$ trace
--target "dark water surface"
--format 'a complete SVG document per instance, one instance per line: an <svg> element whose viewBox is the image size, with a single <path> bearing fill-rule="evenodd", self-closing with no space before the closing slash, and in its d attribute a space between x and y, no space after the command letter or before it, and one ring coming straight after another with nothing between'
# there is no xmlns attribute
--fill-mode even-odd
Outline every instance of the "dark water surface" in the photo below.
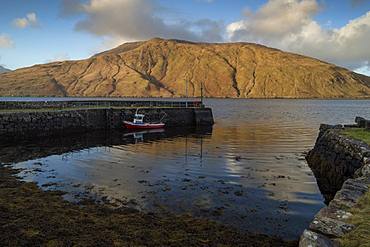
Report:
<svg viewBox="0 0 370 247"><path fill-rule="evenodd" d="M212 107L216 123L212 129L171 129L163 132L147 133L127 133L123 132L105 133L100 132L26 142L21 144L4 146L0 160L13 163L15 168L26 168L20 173L26 181L36 181L43 189L61 189L68 192L66 199L76 200L85 192L89 195L94 195L101 199L106 199L147 211L185 213L216 220L243 230L270 234L292 239L297 238L318 210L324 206L322 196L318 188L314 177L304 158L304 153L313 147L320 123L352 123L356 115L370 117L370 101L332 100L250 100L208 99L205 104Z"/></svg>

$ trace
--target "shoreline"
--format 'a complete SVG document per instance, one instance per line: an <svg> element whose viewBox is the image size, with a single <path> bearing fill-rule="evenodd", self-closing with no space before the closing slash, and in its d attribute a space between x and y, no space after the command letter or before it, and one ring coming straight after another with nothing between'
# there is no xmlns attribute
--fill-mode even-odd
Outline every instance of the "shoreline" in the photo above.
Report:
<svg viewBox="0 0 370 247"><path fill-rule="evenodd" d="M301 236L300 243L300 247L312 246L355 246L355 242L363 244L369 243L365 232L366 224L364 218L362 223L357 224L353 222L354 217L362 219L366 213L361 217L358 212L369 210L364 204L369 196L370 190L369 161L370 149L369 145L362 140L356 139L343 133L346 129L360 129L361 125L356 116L357 126L329 125L322 124L320 127L320 132L314 147L309 153L306 158L318 181L318 184L328 204L317 213L308 227Z"/></svg>
<svg viewBox="0 0 370 247"><path fill-rule="evenodd" d="M162 245L171 246L213 246L222 244L227 245L270 246L296 246L299 241L288 241L261 234L248 234L209 220L200 219L185 215L176 216L170 214L166 217L160 217L153 213L145 213L132 209L123 207L115 209L110 208L108 204L100 205L90 201L86 201L76 204L63 200L62 195L65 193L58 191L42 191L34 182L22 182L15 176L18 171L0 164L0 206L1 210L0 219L3 224L1 228L0 241L7 246L32 244L37 245L45 244L55 246L66 244L90 246L90 243L117 246L139 245L154 246Z"/></svg>

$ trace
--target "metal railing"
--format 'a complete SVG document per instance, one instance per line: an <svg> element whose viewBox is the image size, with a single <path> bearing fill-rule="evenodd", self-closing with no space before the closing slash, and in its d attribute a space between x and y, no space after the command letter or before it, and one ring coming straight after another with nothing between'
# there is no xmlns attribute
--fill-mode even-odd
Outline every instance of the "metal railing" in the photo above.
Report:
<svg viewBox="0 0 370 247"><path fill-rule="evenodd" d="M49 101L0 101L0 110L21 109L37 109L54 108L58 109L73 108L199 108L203 107L201 101L197 100L176 101L164 100L163 101L157 100L87 100L57 101Z"/></svg>

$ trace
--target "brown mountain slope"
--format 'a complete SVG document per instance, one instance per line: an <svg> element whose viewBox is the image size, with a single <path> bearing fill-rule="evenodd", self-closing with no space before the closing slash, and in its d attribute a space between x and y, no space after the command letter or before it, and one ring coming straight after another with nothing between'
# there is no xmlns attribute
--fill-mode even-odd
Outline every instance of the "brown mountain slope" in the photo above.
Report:
<svg viewBox="0 0 370 247"><path fill-rule="evenodd" d="M370 78L318 60L254 44L244 43L216 44L196 43L174 40L153 39L145 42L128 43L85 60L57 62L20 69L0 75L0 95L35 96L135 96L185 96L185 81L188 81L188 96L200 96L200 83L203 82L205 95L215 97L268 98L282 97L287 98L359 98L370 97Z"/></svg>

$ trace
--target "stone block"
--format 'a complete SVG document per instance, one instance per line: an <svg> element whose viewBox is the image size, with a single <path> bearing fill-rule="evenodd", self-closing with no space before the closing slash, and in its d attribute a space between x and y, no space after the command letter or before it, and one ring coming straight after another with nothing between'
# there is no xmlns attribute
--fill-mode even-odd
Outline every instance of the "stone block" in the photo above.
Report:
<svg viewBox="0 0 370 247"><path fill-rule="evenodd" d="M364 128L366 123L366 119L362 117L356 116L355 121L357 123L358 127L363 128Z"/></svg>
<svg viewBox="0 0 370 247"><path fill-rule="evenodd" d="M311 231L319 232L325 235L335 237L340 237L349 232L354 228L354 225L349 224L344 222L340 220L334 219L333 218L317 216L311 223L309 227Z"/></svg>
<svg viewBox="0 0 370 247"><path fill-rule="evenodd" d="M338 243L323 235L309 230L304 230L303 234L301 236L299 243L299 247L339 247L339 245Z"/></svg>
<svg viewBox="0 0 370 247"><path fill-rule="evenodd" d="M202 125L213 125L214 123L212 112L213 111L209 108L202 108L200 109L194 109L195 119L196 124L197 126Z"/></svg>
<svg viewBox="0 0 370 247"><path fill-rule="evenodd" d="M365 129L369 131L370 131L370 120L366 120L365 123Z"/></svg>

